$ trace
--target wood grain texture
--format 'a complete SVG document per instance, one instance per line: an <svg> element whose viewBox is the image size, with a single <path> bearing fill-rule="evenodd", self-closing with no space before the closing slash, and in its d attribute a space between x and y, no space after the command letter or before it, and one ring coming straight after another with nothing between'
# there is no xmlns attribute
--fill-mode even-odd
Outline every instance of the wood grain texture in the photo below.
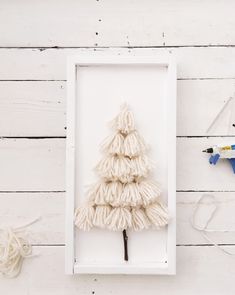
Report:
<svg viewBox="0 0 235 295"><path fill-rule="evenodd" d="M0 187L0 191L65 191L65 139L54 138L46 139L14 139L4 138L0 140L0 150L1 148L0 159L1 163L0 170L0 176L1 180ZM218 162L216 166L213 166L208 163L209 155L201 152L202 150L216 144L230 144L234 143L234 139L226 137L218 137L186 138L177 138L177 190L182 191L235 191L234 175L231 167L228 161L223 159Z"/></svg>
<svg viewBox="0 0 235 295"><path fill-rule="evenodd" d="M189 2L183 0L175 2L170 0L164 1L160 0L156 1L150 0L146 1L145 5L140 1L122 0L118 2L114 0L96 1L75 0L61 1L50 0L45 3L40 1L29 3L24 0L19 8L15 1L3 1L0 16L1 21L0 32L0 44L5 47L16 46L30 47L55 46L77 46L81 47L92 46L158 46L213 45L235 45L235 35L234 30L235 22L233 13L235 6L233 1L198 1L194 0Z"/></svg>
<svg viewBox="0 0 235 295"><path fill-rule="evenodd" d="M49 82L45 81L41 82L40 81L34 82L29 81L25 82L5 82L1 81L0 84L0 136L28 136L26 137L34 136L64 136L66 125L65 121L66 109L65 110L66 99L65 82Z"/></svg>
<svg viewBox="0 0 235 295"><path fill-rule="evenodd" d="M64 295L69 293L70 295L81 294L115 294L113 295L125 294L128 289L128 294L146 294L153 295L157 292L167 294L182 295L196 295L200 294L217 295L225 294L233 295L235 291L234 280L234 274L235 260L230 257L220 253L213 247L202 246L204 247L177 247L177 276L138 276L134 275L130 276L121 275L77 275L72 277L64 275L64 247L34 247L34 253L38 253L39 257L29 259L24 263L22 273L17 279L11 281L2 279L0 281L0 290L1 294L11 295L13 294L24 295L28 294L32 295L46 294L44 295L55 294ZM226 246L226 250L235 251L235 246Z"/></svg>
<svg viewBox="0 0 235 295"><path fill-rule="evenodd" d="M189 47L187 48L143 48L139 49L117 48L88 48L66 49L8 49L4 48L0 49L0 61L1 65L0 80L66 80L66 59L68 55L78 55L83 54L85 55L89 53L109 55L116 54L154 55L156 56L161 55L167 52L171 52L175 56L177 63L177 75L178 79L230 78L235 78L235 47Z"/></svg>
<svg viewBox="0 0 235 295"><path fill-rule="evenodd" d="M51 136L66 136L66 124L65 120L66 114L66 82L60 81L0 81L0 136L12 137ZM201 80L178 80L177 87L177 136L195 136L224 135L228 135L228 124L229 108L216 126L208 134L206 131L210 124L229 98L235 91L235 80L231 79L211 79ZM229 134L235 134L235 128L233 128Z"/></svg>
<svg viewBox="0 0 235 295"><path fill-rule="evenodd" d="M54 244L64 244L64 212L65 200L64 193L0 193L0 219L1 227L12 227L26 224L39 216L39 220L27 228L29 241L33 244L39 244L43 245Z"/></svg>
<svg viewBox="0 0 235 295"><path fill-rule="evenodd" d="M65 139L9 139L5 138L0 140L0 191L27 191L23 193L0 193L0 224L9 224L9 219L21 222L28 220L38 214L42 215L42 220L31 228L31 241L36 244L51 246L34 247L35 253L40 253L39 257L26 261L21 275L15 280L0 280L0 293L8 295L67 294L144 294L188 294L226 295L234 294L234 259L221 253L213 247L206 246L207 241L191 227L189 221L195 205L203 190L213 191L219 208L211 227L234 230L234 193L235 187L234 176L228 163L221 160L214 168L208 164L208 156L200 151L214 143L226 142L232 138L205 137L208 125L230 96L234 93L235 63L234 2L229 0L223 1L173 1L169 0L127 1L102 0L20 1L2 1L0 12L0 80L10 80L0 82L0 136L17 137L66 136L65 116L66 60L68 55L93 53L98 54L152 54L156 56L170 51L175 55L178 65L178 94L177 135L187 137L177 139L177 187L181 192L177 192L177 243L184 246L177 247L177 277L153 276L83 276L69 277L64 275L64 248L58 245L64 243L64 204L65 194L50 191L64 191ZM224 244L234 244L234 233L223 232L209 235L217 242ZM200 211L200 222L204 221L211 207L204 202ZM207 135L226 135L226 121L221 127ZM66 48L44 48L53 46L70 47ZM235 252L235 246L225 248ZM136 45L144 48L133 49ZM42 81L22 81L24 80L44 80ZM112 46L123 47L129 48L112 48ZM39 193L29 191L45 191ZM97 48L105 46L110 48Z"/></svg>
<svg viewBox="0 0 235 295"><path fill-rule="evenodd" d="M1 161L0 176L1 182L0 187L0 191L59 191L64 190L65 186L65 141L58 139L0 139L0 163Z"/></svg>
<svg viewBox="0 0 235 295"><path fill-rule="evenodd" d="M36 217L41 217L41 219L27 229L29 233L28 237L31 243L39 245L62 245L65 243L64 236L64 224L65 214L64 210L65 200L65 193L34 193L0 193L0 222L2 227L20 225L32 220ZM196 193L177 193L177 245L206 245L208 243L199 232L193 229L190 222L197 200L201 197L202 193ZM210 228L224 231L220 233L213 233L209 234L213 241L222 244L235 244L235 219L234 215L235 205L235 193L222 192L224 193L213 193L218 208L215 217L211 223ZM202 226L206 221L213 208L210 202L204 200L199 209L196 218L197 225Z"/></svg>
<svg viewBox="0 0 235 295"><path fill-rule="evenodd" d="M231 117L231 122L229 122L230 118L230 114L232 107L228 105L225 109L219 120L215 123L213 128L208 131L207 130L215 118L225 105L229 98L233 96L235 92L235 80L231 79L224 79L220 80L217 79L213 80L184 80L178 81L177 86L178 91L177 96L177 136L208 136L214 135L218 136L235 135L235 129L232 125L235 121L235 110Z"/></svg>

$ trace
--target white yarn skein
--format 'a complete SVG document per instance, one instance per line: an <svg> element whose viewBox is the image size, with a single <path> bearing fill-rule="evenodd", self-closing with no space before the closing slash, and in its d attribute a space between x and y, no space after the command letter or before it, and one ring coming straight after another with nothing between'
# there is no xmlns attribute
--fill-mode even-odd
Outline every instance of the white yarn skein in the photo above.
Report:
<svg viewBox="0 0 235 295"><path fill-rule="evenodd" d="M19 227L11 228L4 228L0 229L0 274L4 277L9 278L13 278L19 275L22 267L23 260L26 258L32 257L32 247L26 237L25 228L29 226L34 223L40 219L40 216L31 222Z"/></svg>

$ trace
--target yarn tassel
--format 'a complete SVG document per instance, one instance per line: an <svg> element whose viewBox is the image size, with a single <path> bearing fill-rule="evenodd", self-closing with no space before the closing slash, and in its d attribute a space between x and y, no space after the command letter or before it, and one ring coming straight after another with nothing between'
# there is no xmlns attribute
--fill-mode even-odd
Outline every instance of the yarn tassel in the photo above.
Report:
<svg viewBox="0 0 235 295"><path fill-rule="evenodd" d="M139 135L139 134L136 130L128 134L127 135L125 138L123 148L125 157L126 156L133 157L142 154L147 148L143 138Z"/></svg>
<svg viewBox="0 0 235 295"><path fill-rule="evenodd" d="M153 225L158 228L164 226L168 223L169 217L168 211L166 207L162 204L157 202L146 207L145 211L147 216Z"/></svg>
<svg viewBox="0 0 235 295"><path fill-rule="evenodd" d="M78 228L83 230L85 231L89 231L93 226L93 221L95 213L95 210L93 205L87 204L87 205L80 207L77 208L75 212L75 224Z"/></svg>
<svg viewBox="0 0 235 295"><path fill-rule="evenodd" d="M131 175L133 175L137 177L147 177L149 172L152 167L149 160L147 156L143 155L136 157L132 159L131 160Z"/></svg>
<svg viewBox="0 0 235 295"><path fill-rule="evenodd" d="M117 203L117 205L122 206L136 206L141 205L142 201L139 191L137 183L126 183L124 186L123 191Z"/></svg>
<svg viewBox="0 0 235 295"><path fill-rule="evenodd" d="M139 193L141 197L142 202L140 203L144 206L147 206L152 203L156 202L156 201L159 197L161 193L161 191L157 184L151 181L141 181L138 186L139 186Z"/></svg>
<svg viewBox="0 0 235 295"><path fill-rule="evenodd" d="M132 217L130 212L129 209L121 207L116 207L118 208L113 208L107 218L106 222L108 225L109 229L113 230L114 231L122 231L125 229L126 229L132 225L132 220L131 222Z"/></svg>
<svg viewBox="0 0 235 295"><path fill-rule="evenodd" d="M109 215L111 211L111 207L109 205L105 205L103 206L97 206L95 210L94 221L93 219L93 224L98 227L103 228L106 226L106 222L107 218Z"/></svg>
<svg viewBox="0 0 235 295"><path fill-rule="evenodd" d="M117 181L113 182L111 182L107 184L107 190L105 196L106 203L107 203L113 206L118 206L119 204L119 200L121 195L123 191L123 184L121 182Z"/></svg>
<svg viewBox="0 0 235 295"><path fill-rule="evenodd" d="M150 224L150 222L144 210L140 208L133 208L131 214L132 212L132 228L136 231L137 231L149 228Z"/></svg>
<svg viewBox="0 0 235 295"><path fill-rule="evenodd" d="M101 181L96 183L91 186L87 193L88 200L93 203L97 205L105 205L106 203L105 197L107 194L108 188L108 184L105 182Z"/></svg>
<svg viewBox="0 0 235 295"><path fill-rule="evenodd" d="M118 116L114 119L112 123L113 127L114 128L124 134L127 134L135 130L135 125L133 113L130 111L126 103L121 107L121 111Z"/></svg>
<svg viewBox="0 0 235 295"><path fill-rule="evenodd" d="M134 177L131 174L131 160L128 158L121 156L109 156L104 158L100 161L96 167L96 169L99 175L104 178L110 180L108 181L113 181L120 180L121 182L125 182L132 181Z"/></svg>
<svg viewBox="0 0 235 295"><path fill-rule="evenodd" d="M113 135L109 136L105 139L101 145L101 150L106 153L109 154L113 155L117 154L120 155L124 154L123 148L124 144L124 139L123 135L119 132L117 132Z"/></svg>

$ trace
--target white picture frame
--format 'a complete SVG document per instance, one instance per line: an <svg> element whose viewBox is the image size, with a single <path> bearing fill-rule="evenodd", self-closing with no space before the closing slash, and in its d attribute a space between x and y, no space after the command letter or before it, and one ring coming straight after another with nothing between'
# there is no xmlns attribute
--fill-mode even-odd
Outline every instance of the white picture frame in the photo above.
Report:
<svg viewBox="0 0 235 295"><path fill-rule="evenodd" d="M65 230L66 234L65 241L65 270L66 274L86 273L107 274L161 274L170 275L175 274L176 264L176 79L176 65L171 55L157 56L103 56L94 54L83 56L72 56L68 57L67 66L67 132L66 155L66 215ZM166 125L166 144L165 148L167 168L166 174L167 184L167 201L171 219L169 224L166 229L166 257L163 261L146 263L142 261L135 263L104 263L94 263L85 261L79 262L76 258L76 240L77 230L74 226L74 213L76 205L76 195L75 191L76 181L76 152L78 148L76 139L77 133L76 126L78 119L77 109L78 91L78 82L77 75L78 71L87 67L90 69L105 66L112 66L115 74L115 67L121 69L123 65L123 71L129 67L144 67L158 71L158 67L164 69L163 78L160 77L161 71L157 74L161 82L164 80L164 94L162 98L165 112L163 115ZM100 134L100 140L104 139ZM94 82L94 72L92 78ZM142 79L143 83L146 79Z"/></svg>

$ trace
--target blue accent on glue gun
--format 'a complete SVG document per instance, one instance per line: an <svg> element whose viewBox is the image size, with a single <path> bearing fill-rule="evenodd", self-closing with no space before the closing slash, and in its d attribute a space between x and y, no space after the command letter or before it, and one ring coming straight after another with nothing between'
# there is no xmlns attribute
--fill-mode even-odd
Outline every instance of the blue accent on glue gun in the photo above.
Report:
<svg viewBox="0 0 235 295"><path fill-rule="evenodd" d="M234 150L235 150L235 145L231 145L231 149Z"/></svg>
<svg viewBox="0 0 235 295"><path fill-rule="evenodd" d="M209 163L212 164L213 164L214 158L214 156L212 154L209 159Z"/></svg>
<svg viewBox="0 0 235 295"><path fill-rule="evenodd" d="M216 155L211 155L211 157L209 159L209 163L212 164L216 165L217 161L219 160L220 156L219 154L214 154Z"/></svg>
<svg viewBox="0 0 235 295"><path fill-rule="evenodd" d="M234 174L235 174L235 158L231 158L230 160L229 158L230 163L232 166Z"/></svg>

